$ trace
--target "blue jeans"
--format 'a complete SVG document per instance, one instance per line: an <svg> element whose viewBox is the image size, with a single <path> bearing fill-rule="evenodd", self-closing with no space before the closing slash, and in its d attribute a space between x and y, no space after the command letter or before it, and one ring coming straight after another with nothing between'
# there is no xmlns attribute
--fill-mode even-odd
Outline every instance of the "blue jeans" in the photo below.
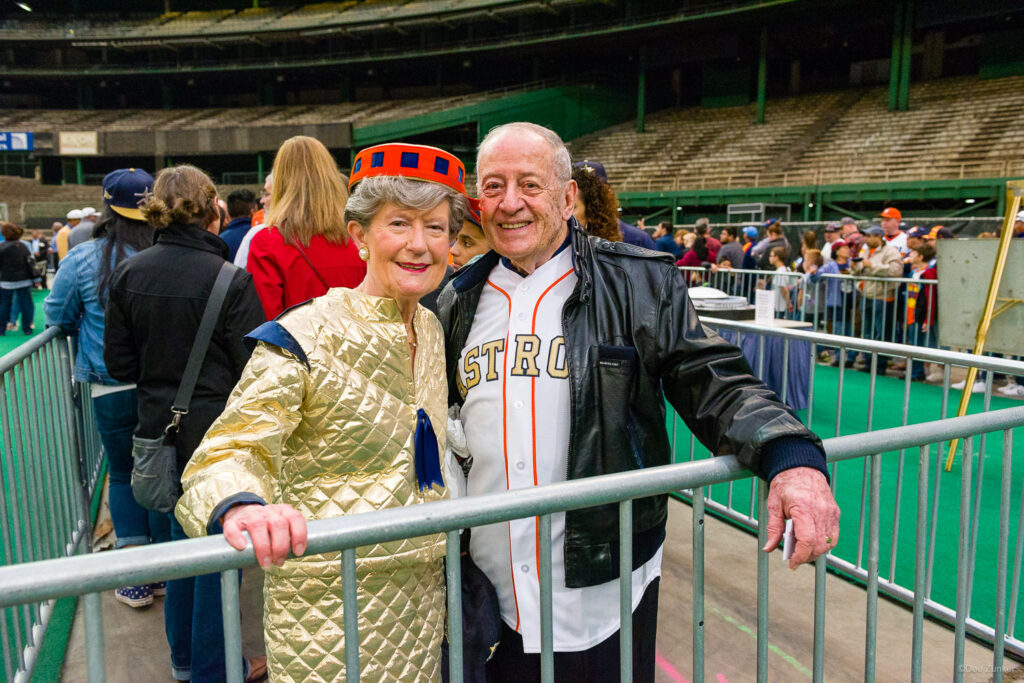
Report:
<svg viewBox="0 0 1024 683"><path fill-rule="evenodd" d="M920 323L916 322L907 324L908 335L907 344L931 348L937 348L938 332L936 324L933 324L926 334L920 330ZM917 380L921 380L925 378L925 365L923 361L913 359L911 362L911 379Z"/></svg>
<svg viewBox="0 0 1024 683"><path fill-rule="evenodd" d="M896 308L895 301L890 302L883 299L876 299L866 298L866 305L864 327L862 334L864 338L880 341L890 342L894 341ZM880 377L886 373L889 356L878 354L877 373ZM870 360L870 355L865 353L861 355L866 365ZM869 371L866 366L865 371Z"/></svg>
<svg viewBox="0 0 1024 683"><path fill-rule="evenodd" d="M133 389L107 394L92 399L100 438L108 464L109 482L109 501L111 516L117 538L115 548L170 541L170 524L167 515L148 511L136 502L131 490L132 454L132 436L138 421L137 414L138 391Z"/></svg>
<svg viewBox="0 0 1024 683"><path fill-rule="evenodd" d="M31 334L34 321L35 309L31 293L33 287L28 286L15 289L0 289L0 337L5 335L8 322L16 322L17 314L19 310L22 318L22 329L25 334Z"/></svg>
<svg viewBox="0 0 1024 683"><path fill-rule="evenodd" d="M220 580L220 574L214 573L204 575L168 581L164 606L165 628L171 652L172 674L176 680L190 680L194 683L212 683L226 680ZM188 538L178 521L169 513L172 540L180 540Z"/></svg>

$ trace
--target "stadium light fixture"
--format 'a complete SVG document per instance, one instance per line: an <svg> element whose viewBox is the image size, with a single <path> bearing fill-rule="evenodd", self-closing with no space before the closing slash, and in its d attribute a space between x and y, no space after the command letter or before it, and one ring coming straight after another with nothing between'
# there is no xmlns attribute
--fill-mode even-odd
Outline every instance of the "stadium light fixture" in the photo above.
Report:
<svg viewBox="0 0 1024 683"><path fill-rule="evenodd" d="M21 9L27 12L31 12L33 11L31 7L27 4L23 2L15 2L14 4Z"/></svg>
<svg viewBox="0 0 1024 683"><path fill-rule="evenodd" d="M976 199L972 198L968 198L964 200L966 204L972 204L976 202Z"/></svg>

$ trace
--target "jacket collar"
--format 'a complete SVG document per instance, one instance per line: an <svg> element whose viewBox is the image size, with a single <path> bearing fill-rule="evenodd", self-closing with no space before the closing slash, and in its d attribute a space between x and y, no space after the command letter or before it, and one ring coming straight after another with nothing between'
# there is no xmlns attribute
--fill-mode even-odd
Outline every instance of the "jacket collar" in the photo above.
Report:
<svg viewBox="0 0 1024 683"><path fill-rule="evenodd" d="M587 234L581 227L575 217L570 217L568 222L570 245L574 270L578 279L577 287L582 301L589 300L592 287L592 279L590 273L593 256L593 248ZM454 277L452 283L456 293L463 293L480 285L502 258L497 252L491 250L457 272Z"/></svg>
<svg viewBox="0 0 1024 683"><path fill-rule="evenodd" d="M226 260L230 252L226 243L219 237L207 231L200 229L193 225L172 224L157 232L156 242L165 245L172 245L201 250L217 254Z"/></svg>

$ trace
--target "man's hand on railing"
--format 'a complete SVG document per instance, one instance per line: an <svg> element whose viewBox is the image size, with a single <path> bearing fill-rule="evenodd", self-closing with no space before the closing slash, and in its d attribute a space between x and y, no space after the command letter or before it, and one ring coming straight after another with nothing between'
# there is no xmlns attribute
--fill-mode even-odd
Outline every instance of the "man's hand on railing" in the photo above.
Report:
<svg viewBox="0 0 1024 683"><path fill-rule="evenodd" d="M247 543L242 531L248 531L251 539L256 557L261 567L267 567L271 565L282 566L289 555L289 550L298 556L305 552L307 545L307 528L306 521L301 513L291 505L283 504L245 504L232 507L222 517L223 535L232 547L243 551Z"/></svg>
<svg viewBox="0 0 1024 683"><path fill-rule="evenodd" d="M794 550L789 562L790 569L796 569L800 564L810 562L834 548L838 539L840 512L825 476L818 470L808 467L796 467L782 472L775 476L771 483L767 503L768 516L767 527L767 541L763 551L770 552L778 547L783 537L786 519L792 519L795 541Z"/></svg>

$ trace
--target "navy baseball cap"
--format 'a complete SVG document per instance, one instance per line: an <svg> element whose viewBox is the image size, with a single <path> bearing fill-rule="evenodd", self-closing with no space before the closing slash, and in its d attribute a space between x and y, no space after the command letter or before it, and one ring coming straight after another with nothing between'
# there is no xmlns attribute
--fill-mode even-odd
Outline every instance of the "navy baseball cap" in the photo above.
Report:
<svg viewBox="0 0 1024 683"><path fill-rule="evenodd" d="M908 231L908 237L921 238L927 237L931 230L922 226L915 226Z"/></svg>
<svg viewBox="0 0 1024 683"><path fill-rule="evenodd" d="M102 185L104 202L115 212L127 218L138 221L145 221L144 217L138 207L139 202L152 190L154 179L149 173L141 169L133 168L115 170L105 176Z"/></svg>
<svg viewBox="0 0 1024 683"><path fill-rule="evenodd" d="M603 181L607 183L607 176L605 168L600 162L585 160L583 161L574 163L572 168L581 169L588 173L595 175Z"/></svg>
<svg viewBox="0 0 1024 683"><path fill-rule="evenodd" d="M768 227L775 224L779 223L779 219L777 218L770 218L766 220L765 220L763 224L762 223L763 227Z"/></svg>
<svg viewBox="0 0 1024 683"><path fill-rule="evenodd" d="M865 234L869 235L878 236L884 236L885 233L883 228L878 225L873 225L865 230Z"/></svg>

